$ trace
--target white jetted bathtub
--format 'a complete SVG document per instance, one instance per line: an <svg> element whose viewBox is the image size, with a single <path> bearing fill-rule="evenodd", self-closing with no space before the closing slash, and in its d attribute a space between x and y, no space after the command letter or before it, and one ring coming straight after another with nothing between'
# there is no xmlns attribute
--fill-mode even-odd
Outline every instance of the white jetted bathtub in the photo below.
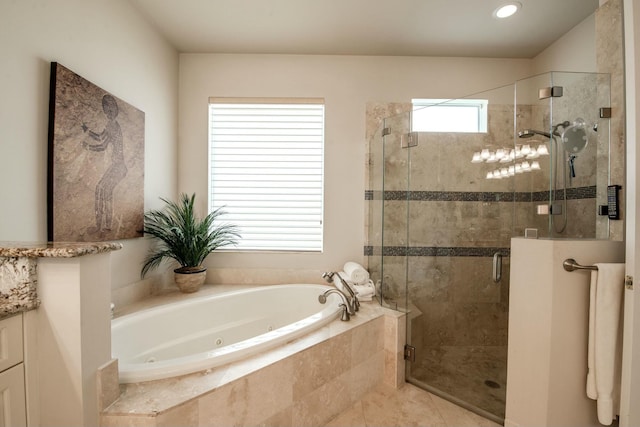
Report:
<svg viewBox="0 0 640 427"><path fill-rule="evenodd" d="M331 287L326 286L301 284L264 286L200 297L143 310L112 320L112 356L118 358L120 383L129 383L167 378L207 369L237 360L285 343L322 326L338 317L341 311L338 295L332 294L324 305L318 302L318 296Z"/></svg>

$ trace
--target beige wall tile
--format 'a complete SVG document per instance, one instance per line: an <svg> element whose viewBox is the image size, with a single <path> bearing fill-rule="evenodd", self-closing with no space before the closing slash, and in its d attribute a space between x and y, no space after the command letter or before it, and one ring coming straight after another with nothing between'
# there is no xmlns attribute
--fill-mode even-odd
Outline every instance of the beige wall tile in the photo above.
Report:
<svg viewBox="0 0 640 427"><path fill-rule="evenodd" d="M157 427L192 427L201 425L199 417L199 403L196 399L171 409L157 416Z"/></svg>
<svg viewBox="0 0 640 427"><path fill-rule="evenodd" d="M299 427L310 427L322 425L330 420L351 406L352 402L350 398L350 371L345 373L333 379L307 394L294 402L292 418L293 425Z"/></svg>
<svg viewBox="0 0 640 427"><path fill-rule="evenodd" d="M355 402L378 385L383 382L384 372L385 354L384 350L379 350L374 353L357 365L351 370L349 382L350 388L350 400Z"/></svg>
<svg viewBox="0 0 640 427"><path fill-rule="evenodd" d="M118 370L118 359L114 359L109 362L98 369L97 376L98 400L98 410L102 411L116 401L120 394Z"/></svg>
<svg viewBox="0 0 640 427"><path fill-rule="evenodd" d="M248 377L248 383L247 420L249 424L255 424L269 418L291 406L293 402L294 362L290 357L274 365L264 368Z"/></svg>
<svg viewBox="0 0 640 427"><path fill-rule="evenodd" d="M397 350L400 344L399 334L398 329L399 323L405 319L394 318L390 316L385 316L383 319L383 325L384 329L383 336L383 348L389 350Z"/></svg>
<svg viewBox="0 0 640 427"><path fill-rule="evenodd" d="M313 392L319 387L333 380L351 368L351 355L352 337L354 333L360 333L360 326L356 332L349 331L338 335L330 340L314 346L296 355L294 362L293 383L293 396L295 400L299 400L308 394Z"/></svg>
<svg viewBox="0 0 640 427"><path fill-rule="evenodd" d="M596 55L598 72L611 74L611 99L612 117L610 123L610 131L611 139L610 144L611 156L610 160L611 170L611 184L623 184L623 190L620 195L621 212L624 212L625 153L625 141L626 137L624 131L625 104L624 89L624 44L619 42L623 38L622 0L609 0L598 9L595 14L596 30ZM614 240L624 240L624 220L618 221L610 221L610 238ZM624 214L620 217L624 219Z"/></svg>
<svg viewBox="0 0 640 427"><path fill-rule="evenodd" d="M351 366L356 366L369 358L370 356L383 349L384 337L384 319L379 317L358 327L357 332L353 334L351 350Z"/></svg>
<svg viewBox="0 0 640 427"><path fill-rule="evenodd" d="M293 361L288 358L275 364L262 369L243 378L221 387L199 399L198 403L199 419L200 425L206 426L247 425L254 425L264 422L292 405L293 400L292 396Z"/></svg>
<svg viewBox="0 0 640 427"><path fill-rule="evenodd" d="M384 356L384 370L383 383L388 386L395 388L401 387L405 382L405 366L404 353L403 351L395 352L388 350L384 350L383 354Z"/></svg>
<svg viewBox="0 0 640 427"><path fill-rule="evenodd" d="M247 420L248 402L247 380L245 378L223 386L203 396L198 399L198 426L218 426L222 427L227 426L245 425Z"/></svg>
<svg viewBox="0 0 640 427"><path fill-rule="evenodd" d="M262 427L295 427L292 423L292 417L293 409L291 405L285 409L279 412L265 420L258 423L257 426Z"/></svg>
<svg viewBox="0 0 640 427"><path fill-rule="evenodd" d="M326 427L366 427L367 425L365 421L364 415L362 407L362 403L358 401L349 409L343 412L323 426Z"/></svg>
<svg viewBox="0 0 640 427"><path fill-rule="evenodd" d="M100 420L100 427L156 427L156 418L152 416L119 415L112 415L102 414Z"/></svg>

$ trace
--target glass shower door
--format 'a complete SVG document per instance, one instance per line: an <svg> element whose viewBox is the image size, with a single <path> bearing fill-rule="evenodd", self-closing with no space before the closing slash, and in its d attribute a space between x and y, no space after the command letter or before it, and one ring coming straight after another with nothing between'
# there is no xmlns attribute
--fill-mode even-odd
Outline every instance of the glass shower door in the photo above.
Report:
<svg viewBox="0 0 640 427"><path fill-rule="evenodd" d="M610 105L610 78L609 74L560 72L553 72L531 77L516 82L516 99L517 117L516 122L517 144L533 147L546 147L548 154L541 158L539 163L544 173L516 177L516 192L529 193L528 201L523 198L515 230L517 235L522 235L524 228L536 228L540 237L565 238L609 238L609 221L606 215L597 215L598 207L607 204L607 186L610 182L610 121L605 111Z"/></svg>
<svg viewBox="0 0 640 427"><path fill-rule="evenodd" d="M369 138L368 179L368 190L365 195L367 201L368 241L365 250L370 274L377 288L377 297L383 306L398 310L405 311L407 304L406 284L407 278L407 221L408 207L407 202L409 170L409 150L402 147L408 144L410 115L408 112L385 117L381 124ZM410 110L410 103L399 107L402 110Z"/></svg>
<svg viewBox="0 0 640 427"><path fill-rule="evenodd" d="M411 146L410 121L412 115L408 112L389 117L384 119L383 138L384 162L382 216L383 225L382 246L382 279L380 289L381 302L384 306L406 312L408 296L405 291L407 286L408 226L408 196Z"/></svg>
<svg viewBox="0 0 640 427"><path fill-rule="evenodd" d="M513 132L514 126L513 85L474 95L469 98L487 100L487 132L422 132L417 135L418 145L408 149L409 174L407 180L406 207L407 211L406 288L408 314L407 341L415 350L415 361L407 363L408 381L484 416L500 422L504 419L505 406L509 271L509 249L513 219L513 182L508 175L509 167L514 165L514 160L503 158L471 163L475 156L491 153L510 153L514 146Z"/></svg>
<svg viewBox="0 0 640 427"><path fill-rule="evenodd" d="M411 104L389 104L386 111L406 111L400 114L389 115L370 141L369 160L369 242L367 248L370 274L379 287L380 302L385 306L407 312L407 344L414 348L415 360L407 362L406 377L408 381L495 421L502 422L505 414L510 251L510 238L538 230L538 238L609 238L611 224L599 208L607 206L606 191L611 182L612 161L609 157L612 136L610 119L601 116L610 104L609 75L581 73L547 73L468 97L486 102L487 127L475 132L412 132ZM564 134L579 118L590 126L587 145ZM560 231L563 213L568 219L565 231ZM443 103L452 106L466 104L458 99ZM541 96L541 89L552 91L551 96ZM559 97L556 88L561 87L564 93Z"/></svg>

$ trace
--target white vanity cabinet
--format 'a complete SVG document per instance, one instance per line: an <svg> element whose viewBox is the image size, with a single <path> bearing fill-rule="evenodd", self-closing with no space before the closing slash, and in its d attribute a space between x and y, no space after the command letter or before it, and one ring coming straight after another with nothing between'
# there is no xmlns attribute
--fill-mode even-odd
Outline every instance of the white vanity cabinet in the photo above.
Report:
<svg viewBox="0 0 640 427"><path fill-rule="evenodd" d="M24 371L23 334L23 317L21 313L0 321L0 427L13 427L26 426L26 404Z"/></svg>
<svg viewBox="0 0 640 427"><path fill-rule="evenodd" d="M98 371L111 361L111 333L109 304L111 300L111 263L110 252L122 249L122 244L113 242L75 243L0 242L0 315L7 316L18 312L22 314L0 320L0 425L42 427L96 426L100 424L100 414L103 402L98 394Z"/></svg>

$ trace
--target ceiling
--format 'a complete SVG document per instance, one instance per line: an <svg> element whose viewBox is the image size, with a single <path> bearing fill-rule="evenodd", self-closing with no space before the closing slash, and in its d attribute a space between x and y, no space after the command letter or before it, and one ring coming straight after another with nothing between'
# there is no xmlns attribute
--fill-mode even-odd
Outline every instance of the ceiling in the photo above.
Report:
<svg viewBox="0 0 640 427"><path fill-rule="evenodd" d="M532 58L596 10L599 0L520 0L522 7L518 13L510 18L499 20L492 16L494 10L507 0L327 0L130 0L179 52L192 53L312 54L440 56L515 58Z"/></svg>

